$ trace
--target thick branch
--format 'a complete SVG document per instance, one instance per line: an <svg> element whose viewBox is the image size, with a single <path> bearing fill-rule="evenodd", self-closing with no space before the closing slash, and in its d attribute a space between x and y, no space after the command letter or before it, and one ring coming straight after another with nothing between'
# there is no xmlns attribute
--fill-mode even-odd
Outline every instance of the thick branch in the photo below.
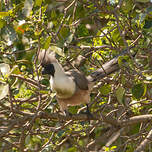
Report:
<svg viewBox="0 0 152 152"><path fill-rule="evenodd" d="M149 114L145 115L141 115L132 117L126 120L118 120L118 122L120 126L125 126L123 127L128 126L129 126L134 124L143 122L150 121L152 120L152 114Z"/></svg>
<svg viewBox="0 0 152 152"><path fill-rule="evenodd" d="M102 115L103 116L97 115L93 115L93 117L91 118L89 118L91 120L102 120L107 123L113 125L117 127L124 127L129 126L134 124L143 122L150 121L152 120L152 114L146 114L148 115L144 115L136 116L132 117L126 120L117 120L115 119L110 116L106 116ZM46 113L42 112L38 115L38 117L46 119L59 120L63 120L61 121L66 120L64 121L73 120L88 120L88 118L88 116L85 114L78 114L70 116L66 116L55 113L51 114Z"/></svg>

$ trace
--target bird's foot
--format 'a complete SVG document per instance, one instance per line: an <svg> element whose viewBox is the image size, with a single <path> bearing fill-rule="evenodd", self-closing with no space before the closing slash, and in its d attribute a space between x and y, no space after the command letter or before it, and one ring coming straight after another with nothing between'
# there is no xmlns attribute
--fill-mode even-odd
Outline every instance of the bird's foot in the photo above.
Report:
<svg viewBox="0 0 152 152"><path fill-rule="evenodd" d="M93 116L90 111L89 108L88 104L85 105L87 106L86 113L89 120L92 118L93 118Z"/></svg>
<svg viewBox="0 0 152 152"><path fill-rule="evenodd" d="M89 121L90 120L91 120L92 117L93 119L93 116L90 111L89 108L88 104L86 104L86 111L79 111L78 114L86 114Z"/></svg>

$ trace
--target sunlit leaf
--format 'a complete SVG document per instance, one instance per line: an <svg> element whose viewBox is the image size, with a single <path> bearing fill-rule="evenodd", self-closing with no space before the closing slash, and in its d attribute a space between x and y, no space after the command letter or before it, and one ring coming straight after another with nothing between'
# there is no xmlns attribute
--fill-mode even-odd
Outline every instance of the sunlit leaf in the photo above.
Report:
<svg viewBox="0 0 152 152"><path fill-rule="evenodd" d="M133 112L135 113L139 113L140 108L141 110L141 105L138 101L134 100L133 100L130 102L130 106Z"/></svg>
<svg viewBox="0 0 152 152"><path fill-rule="evenodd" d="M49 48L51 40L51 36L47 37L47 38L44 45L44 49L48 50L47 49Z"/></svg>
<svg viewBox="0 0 152 152"><path fill-rule="evenodd" d="M41 34L43 30L43 29L39 31L37 30L36 29L34 33L35 35L36 36L42 35Z"/></svg>
<svg viewBox="0 0 152 152"><path fill-rule="evenodd" d="M10 73L13 74L21 74L21 73L18 66L16 64L12 69Z"/></svg>
<svg viewBox="0 0 152 152"><path fill-rule="evenodd" d="M112 146L111 149L112 150L116 149L118 147L116 146Z"/></svg>
<svg viewBox="0 0 152 152"><path fill-rule="evenodd" d="M50 50L52 50L58 54L59 55L64 57L65 55L62 49L56 46L52 46L51 45Z"/></svg>
<svg viewBox="0 0 152 152"><path fill-rule="evenodd" d="M41 6L43 0L35 0L35 4L33 5L37 6Z"/></svg>
<svg viewBox="0 0 152 152"><path fill-rule="evenodd" d="M112 37L115 42L119 42L121 38L119 33L118 29L114 30L112 33Z"/></svg>
<svg viewBox="0 0 152 152"><path fill-rule="evenodd" d="M27 88L25 84L23 83L20 87L18 94L17 93L14 97L16 98L14 99L23 98L27 98L32 97L30 96L34 93L33 92L32 90Z"/></svg>
<svg viewBox="0 0 152 152"><path fill-rule="evenodd" d="M9 12L0 12L0 18L2 18L8 16L9 16Z"/></svg>
<svg viewBox="0 0 152 152"><path fill-rule="evenodd" d="M125 0L124 2L123 0L122 10L126 13L127 13L132 10L133 6L133 4L132 0Z"/></svg>
<svg viewBox="0 0 152 152"><path fill-rule="evenodd" d="M5 83L0 82L0 101L2 99L8 94L9 90L9 85Z"/></svg>
<svg viewBox="0 0 152 152"><path fill-rule="evenodd" d="M72 42L74 35L73 33L69 35L66 41L67 44L68 42L68 44Z"/></svg>
<svg viewBox="0 0 152 152"><path fill-rule="evenodd" d="M14 17L15 13L19 12L17 11L21 11L21 10L24 6L24 2L25 1L21 2L15 6L14 5L13 9L9 10L10 15L12 16L13 15Z"/></svg>

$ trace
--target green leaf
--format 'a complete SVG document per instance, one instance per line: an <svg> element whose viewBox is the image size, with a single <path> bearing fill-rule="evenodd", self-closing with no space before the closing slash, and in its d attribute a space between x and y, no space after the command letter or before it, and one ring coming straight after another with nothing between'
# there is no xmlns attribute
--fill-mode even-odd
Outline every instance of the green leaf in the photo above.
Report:
<svg viewBox="0 0 152 152"><path fill-rule="evenodd" d="M25 143L26 145L29 144L31 140L31 136L29 135L27 135L25 139Z"/></svg>
<svg viewBox="0 0 152 152"><path fill-rule="evenodd" d="M141 108L142 108L140 103L138 101L134 100L133 100L130 102L130 106L133 112L138 114L140 112Z"/></svg>
<svg viewBox="0 0 152 152"><path fill-rule="evenodd" d="M15 6L14 4L13 9L11 9L9 10L9 14L11 17L15 17L15 14L19 12L17 11L21 11L24 6L24 2L25 1L21 2Z"/></svg>
<svg viewBox="0 0 152 152"><path fill-rule="evenodd" d="M43 0L35 0L35 4L33 5L37 6L41 6Z"/></svg>
<svg viewBox="0 0 152 152"><path fill-rule="evenodd" d="M4 27L6 23L6 21L2 19L0 19L0 29Z"/></svg>
<svg viewBox="0 0 152 152"><path fill-rule="evenodd" d="M116 146L112 146L111 149L112 150L116 149L118 147Z"/></svg>
<svg viewBox="0 0 152 152"><path fill-rule="evenodd" d="M136 99L140 99L143 95L144 97L144 93L145 94L147 89L146 85L144 85L141 83L134 85L132 89L132 94Z"/></svg>
<svg viewBox="0 0 152 152"><path fill-rule="evenodd" d="M13 74L21 74L21 73L19 68L16 64L12 69L10 73Z"/></svg>
<svg viewBox="0 0 152 152"><path fill-rule="evenodd" d="M21 10L24 6L24 1L21 2L14 7L16 8L13 8L13 11L17 12Z"/></svg>
<svg viewBox="0 0 152 152"><path fill-rule="evenodd" d="M129 56L125 55L127 56L119 56L118 61L119 66L122 67L123 67L125 62L126 64L129 59Z"/></svg>
<svg viewBox="0 0 152 152"><path fill-rule="evenodd" d="M109 94L111 90L111 86L109 85L103 85L99 90L102 96L103 95L108 95Z"/></svg>
<svg viewBox="0 0 152 152"><path fill-rule="evenodd" d="M123 74L121 77L121 83L124 85L126 82L126 78Z"/></svg>
<svg viewBox="0 0 152 152"><path fill-rule="evenodd" d="M49 48L51 40L51 36L47 37L47 38L44 45L44 49L48 50L47 49Z"/></svg>
<svg viewBox="0 0 152 152"><path fill-rule="evenodd" d="M123 104L123 102L125 90L122 86L119 86L115 93L118 101L119 101L119 103Z"/></svg>
<svg viewBox="0 0 152 152"><path fill-rule="evenodd" d="M0 18L2 18L8 16L9 16L9 12L0 12Z"/></svg>
<svg viewBox="0 0 152 152"><path fill-rule="evenodd" d="M0 101L2 99L8 94L9 90L9 85L5 83L0 82Z"/></svg>
<svg viewBox="0 0 152 152"><path fill-rule="evenodd" d="M73 33L69 35L65 43L70 44L72 42L74 35Z"/></svg>
<svg viewBox="0 0 152 152"><path fill-rule="evenodd" d="M112 33L112 37L115 42L119 42L121 38L118 30L119 29L115 29Z"/></svg>
<svg viewBox="0 0 152 152"><path fill-rule="evenodd" d="M69 107L69 109L68 109L70 113L75 114L77 113L78 109L78 107L73 107L75 106L71 107L73 106Z"/></svg>
<svg viewBox="0 0 152 152"><path fill-rule="evenodd" d="M131 11L133 7L133 3L132 0L127 0L123 1L123 3L122 8L123 12L127 13Z"/></svg>
<svg viewBox="0 0 152 152"><path fill-rule="evenodd" d="M152 19L148 19L150 20L145 20L145 24L143 28L146 29L152 28Z"/></svg>
<svg viewBox="0 0 152 152"><path fill-rule="evenodd" d="M77 152L77 151L76 147L72 147L68 149L67 152Z"/></svg>
<svg viewBox="0 0 152 152"><path fill-rule="evenodd" d="M50 49L57 53L59 55L64 57L65 55L62 49L56 46L51 46Z"/></svg>

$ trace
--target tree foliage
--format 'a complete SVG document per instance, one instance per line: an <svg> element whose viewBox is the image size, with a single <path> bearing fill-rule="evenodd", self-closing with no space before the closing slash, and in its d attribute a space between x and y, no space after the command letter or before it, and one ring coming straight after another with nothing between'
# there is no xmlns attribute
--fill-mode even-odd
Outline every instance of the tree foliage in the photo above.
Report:
<svg viewBox="0 0 152 152"><path fill-rule="evenodd" d="M56 0L52 1L48 0L1 0L0 7L0 138L0 151L15 152L15 151L56 152L98 151L111 152L118 151L123 152L130 152L134 151L139 152L142 150L151 151L152 129L151 123L152 119L151 109L152 97L152 33L152 1L148 0ZM86 110L84 105L73 107L69 107L69 111L74 114L71 116L64 116L60 111L54 93L50 91L49 82L48 77L42 77L41 72L41 68L37 60L38 53L43 49L49 49L55 51L59 61L64 66L65 70L72 68L76 68L88 75L97 69L102 67L105 62L109 61L123 50L128 50L127 54L119 57L118 63L121 69L98 82L91 94L91 101L89 105L91 112L94 117L89 120L85 114L80 114ZM133 53L137 53L135 57L131 57ZM135 46L130 49L130 46Z"/></svg>

